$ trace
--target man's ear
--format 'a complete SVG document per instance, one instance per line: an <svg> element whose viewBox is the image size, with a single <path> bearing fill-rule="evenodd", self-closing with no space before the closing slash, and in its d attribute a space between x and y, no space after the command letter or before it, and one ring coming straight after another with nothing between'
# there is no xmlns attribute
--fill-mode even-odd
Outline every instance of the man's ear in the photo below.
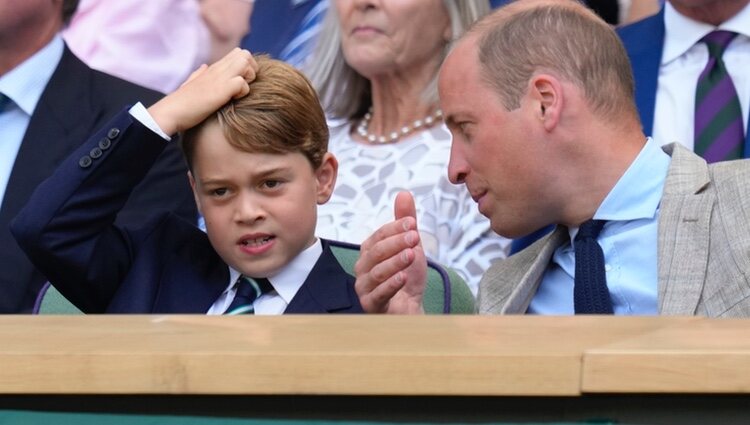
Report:
<svg viewBox="0 0 750 425"><path fill-rule="evenodd" d="M324 156L320 166L314 171L317 184L317 202L319 205L327 202L330 198L334 190L337 177L338 167L338 163L333 153L327 152Z"/></svg>
<svg viewBox="0 0 750 425"><path fill-rule="evenodd" d="M201 206L198 195L198 191L196 187L196 182L190 170L189 172L188 170L187 174L192 191L194 196L194 200L199 213L202 215Z"/></svg>
<svg viewBox="0 0 750 425"><path fill-rule="evenodd" d="M533 107L533 112L543 124L545 130L550 131L556 127L559 122L561 116L563 104L563 96L562 85L556 77L548 74L539 74L533 76L530 81L529 87L530 95Z"/></svg>

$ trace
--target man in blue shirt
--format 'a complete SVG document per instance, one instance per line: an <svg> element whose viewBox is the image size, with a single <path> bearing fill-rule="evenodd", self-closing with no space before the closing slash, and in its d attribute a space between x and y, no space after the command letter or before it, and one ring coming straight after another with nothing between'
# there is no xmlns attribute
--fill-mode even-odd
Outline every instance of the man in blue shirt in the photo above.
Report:
<svg viewBox="0 0 750 425"><path fill-rule="evenodd" d="M71 53L58 33L74 13L78 4L77 0L52 1L42 0L27 0L15 2L4 2L0 14L0 96L3 105L0 115L0 248L0 313L31 312L38 292L47 279L32 265L10 234L8 224L26 202L37 185L53 172L58 163L84 142L88 134L102 125L127 104L140 100L152 102L162 96L155 92L91 69ZM173 210L189 220L195 220L196 213L186 174L187 169L176 145L164 152L157 165L134 193L128 204L118 217L118 223L126 225L139 225L145 216L156 210ZM90 156L102 155L100 151L91 151Z"/></svg>
<svg viewBox="0 0 750 425"><path fill-rule="evenodd" d="M543 1L514 2L482 20L459 42L442 66L439 83L441 106L454 139L448 173L453 183L465 184L483 214L490 218L493 230L506 237L516 237L552 224L556 230L516 255L494 264L484 275L479 288L479 313L506 314L661 314L704 315L714 317L750 316L750 283L745 277L750 269L750 229L746 217L750 214L749 161L710 164L677 143L663 147L643 134L633 99L633 80L625 50L610 26L576 2ZM409 194L400 195L396 203L396 221L386 225L364 243L357 271L362 303L366 311L418 312L423 288L424 262Z"/></svg>

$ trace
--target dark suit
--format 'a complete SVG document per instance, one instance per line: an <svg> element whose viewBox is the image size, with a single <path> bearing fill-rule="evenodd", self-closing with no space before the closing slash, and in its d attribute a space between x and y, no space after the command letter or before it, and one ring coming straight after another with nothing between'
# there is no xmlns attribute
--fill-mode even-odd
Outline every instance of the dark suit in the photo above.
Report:
<svg viewBox="0 0 750 425"><path fill-rule="evenodd" d="M33 190L87 137L126 105L141 101L148 105L159 98L160 94L89 68L65 47L61 60L46 87L32 116L14 164L0 212L0 313L27 312L31 310L38 290L47 279L26 257L10 234L8 225L28 199ZM166 149L148 176L136 190L118 218L118 224L139 223L156 210L171 210L186 218L195 217L197 213L186 176L186 167L177 146L173 145Z"/></svg>
<svg viewBox="0 0 750 425"><path fill-rule="evenodd" d="M625 47L632 66L635 83L635 101L642 123L644 133L648 136L652 136L657 87L660 65L663 51L665 34L664 7L657 14L616 30ZM746 130L745 152L750 152L750 132Z"/></svg>
<svg viewBox="0 0 750 425"><path fill-rule="evenodd" d="M206 235L194 225L170 213L158 214L136 228L112 225L112 220L134 187L141 180L167 143L134 119L125 110L66 160L37 190L11 226L19 243L39 269L46 273L55 287L84 312L133 313L206 313L229 283L229 269L212 247ZM287 308L287 313L363 312L353 286L354 278L343 271L324 240L323 253L305 282ZM88 153L104 139L111 141L100 157L91 159Z"/></svg>

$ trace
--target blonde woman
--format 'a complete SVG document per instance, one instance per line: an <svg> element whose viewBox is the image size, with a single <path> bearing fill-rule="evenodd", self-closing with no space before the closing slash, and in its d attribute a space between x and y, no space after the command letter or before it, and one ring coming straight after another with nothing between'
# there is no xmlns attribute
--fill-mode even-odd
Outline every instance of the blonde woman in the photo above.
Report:
<svg viewBox="0 0 750 425"><path fill-rule="evenodd" d="M443 123L436 90L438 70L454 39L461 35L475 20L489 12L488 0L334 0L324 21L313 62L308 72L319 93L329 117L331 137L329 148L340 161L339 181L330 202L319 209L318 232L322 237L360 243L383 224L393 219L392 205L396 192L409 190L415 196L422 243L429 258L454 269L462 274L475 294L482 273L492 261L507 256L509 241L494 234L464 187L452 185L448 180L446 171L450 153L450 134Z"/></svg>

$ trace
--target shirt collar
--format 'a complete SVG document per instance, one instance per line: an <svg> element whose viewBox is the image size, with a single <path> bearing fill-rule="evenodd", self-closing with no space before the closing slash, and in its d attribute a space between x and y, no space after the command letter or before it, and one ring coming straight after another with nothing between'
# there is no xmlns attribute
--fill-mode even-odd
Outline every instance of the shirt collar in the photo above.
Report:
<svg viewBox="0 0 750 425"><path fill-rule="evenodd" d="M52 75L56 69L63 54L64 44L60 36L56 35L47 45L0 78L0 91L13 100L16 105L28 115L31 116L36 107L39 100Z"/></svg>
<svg viewBox="0 0 750 425"><path fill-rule="evenodd" d="M652 138L648 138L643 148L636 158L606 197L594 215L595 219L614 221L622 221L654 218L662 196L663 189L671 159Z"/></svg>
<svg viewBox="0 0 750 425"><path fill-rule="evenodd" d="M322 244L319 238L314 243L299 254L277 274L272 276L267 277L278 294L288 305L294 297L309 275L322 253ZM230 280L227 289L228 291L240 276L240 272L229 266L230 276Z"/></svg>
<svg viewBox="0 0 750 425"><path fill-rule="evenodd" d="M680 14L674 8L669 2L666 2L665 7L664 19L665 23L665 37L663 50L661 64L664 65L676 59L684 54L706 35L718 28L708 24L697 21ZM718 29L722 29L732 31L741 34L746 37L750 37L750 7L745 7L733 17L719 25Z"/></svg>

